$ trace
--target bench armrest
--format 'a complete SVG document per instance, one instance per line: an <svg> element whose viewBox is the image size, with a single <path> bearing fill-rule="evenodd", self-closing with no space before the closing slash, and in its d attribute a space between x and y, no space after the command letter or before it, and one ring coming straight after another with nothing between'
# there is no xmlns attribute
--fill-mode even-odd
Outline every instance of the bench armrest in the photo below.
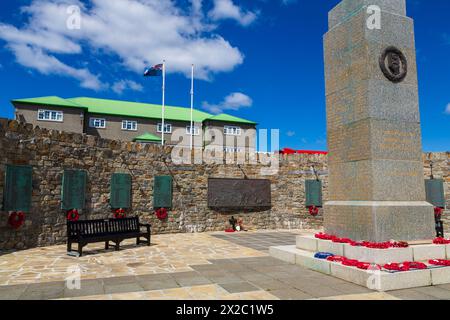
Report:
<svg viewBox="0 0 450 320"><path fill-rule="evenodd" d="M139 223L139 227L144 227L146 228L148 233L150 233L151 225L152 224L149 224Z"/></svg>

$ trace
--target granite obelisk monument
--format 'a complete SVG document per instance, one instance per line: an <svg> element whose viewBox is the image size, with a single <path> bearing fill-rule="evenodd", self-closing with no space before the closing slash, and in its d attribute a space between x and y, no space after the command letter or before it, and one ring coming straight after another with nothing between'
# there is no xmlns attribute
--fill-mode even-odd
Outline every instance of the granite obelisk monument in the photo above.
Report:
<svg viewBox="0 0 450 320"><path fill-rule="evenodd" d="M324 226L327 233L356 240L385 241L393 239L406 241L432 239L434 235L433 206L426 202L423 171L421 133L418 97L418 87L413 20L406 16L406 0L344 0L329 13L329 29L324 38L328 143L329 151L329 200L324 206Z"/></svg>

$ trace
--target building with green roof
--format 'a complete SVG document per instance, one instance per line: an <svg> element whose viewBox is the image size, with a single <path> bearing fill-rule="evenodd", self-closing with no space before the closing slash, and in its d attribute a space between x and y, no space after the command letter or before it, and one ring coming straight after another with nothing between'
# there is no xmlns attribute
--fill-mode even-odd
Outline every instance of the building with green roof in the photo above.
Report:
<svg viewBox="0 0 450 320"><path fill-rule="evenodd" d="M27 122L40 127L64 131L89 134L108 139L152 143L161 143L163 134L162 121L162 105L116 100L99 99L87 97L63 98L55 96L33 98L11 100L15 108L16 119L22 122ZM213 115L206 112L194 109L192 114L194 123L193 129L190 128L191 114L190 108L165 106L165 118L164 139L168 145L177 145L190 146L192 132L193 147L204 147L208 145L215 145L224 146L225 150L238 150L245 147L254 149L256 137L256 122L226 114ZM246 141L240 147L239 144L240 140ZM234 143L225 144L225 141L234 141Z"/></svg>

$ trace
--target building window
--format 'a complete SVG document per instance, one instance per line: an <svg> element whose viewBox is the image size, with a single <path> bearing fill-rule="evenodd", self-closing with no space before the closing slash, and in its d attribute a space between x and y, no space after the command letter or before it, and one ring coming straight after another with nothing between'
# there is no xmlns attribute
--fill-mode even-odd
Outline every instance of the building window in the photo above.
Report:
<svg viewBox="0 0 450 320"><path fill-rule="evenodd" d="M224 152L227 153L238 153L242 152L242 149L239 147L224 147Z"/></svg>
<svg viewBox="0 0 450 320"><path fill-rule="evenodd" d="M38 120L42 121L46 121L63 122L63 112L61 111L44 110L40 109L42 110L38 110Z"/></svg>
<svg viewBox="0 0 450 320"><path fill-rule="evenodd" d="M90 118L90 127L95 128L102 128L102 129L106 128L106 120L101 118Z"/></svg>
<svg viewBox="0 0 450 320"><path fill-rule="evenodd" d="M190 134L197 136L201 133L200 132L199 127L195 126L194 125L191 129L191 126L187 126L186 129L186 134L188 135L192 135Z"/></svg>
<svg viewBox="0 0 450 320"><path fill-rule="evenodd" d="M237 136L241 135L241 129L240 127L232 126L225 126L224 129L224 134L227 135L232 135Z"/></svg>
<svg viewBox="0 0 450 320"><path fill-rule="evenodd" d="M123 120L122 123L122 130L133 131L137 131L137 121Z"/></svg>
<svg viewBox="0 0 450 320"><path fill-rule="evenodd" d="M170 133L168 134L172 133L172 125L167 123L165 123L164 126L164 133ZM158 123L157 126L157 131L158 133L162 133L162 123Z"/></svg>

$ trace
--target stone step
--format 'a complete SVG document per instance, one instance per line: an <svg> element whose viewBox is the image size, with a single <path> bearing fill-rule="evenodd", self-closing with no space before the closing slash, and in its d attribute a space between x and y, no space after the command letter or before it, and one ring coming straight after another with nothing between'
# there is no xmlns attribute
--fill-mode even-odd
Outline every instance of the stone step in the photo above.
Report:
<svg viewBox="0 0 450 320"><path fill-rule="evenodd" d="M296 248L302 250L314 252L326 252L365 262L372 263L383 264L395 262L414 261L427 261L431 259L450 259L450 245L442 245L428 244L412 245L407 248L371 249L373 248L357 247L341 243L333 243L332 241L317 239L310 235L301 235L296 237Z"/></svg>
<svg viewBox="0 0 450 320"><path fill-rule="evenodd" d="M425 270L418 270L392 273L383 271L362 270L354 267L345 266L339 263L331 262L326 260L314 258L314 252L306 250L299 249L294 245L289 246L284 246L270 247L269 251L271 256L290 263L299 265L315 271L329 275L378 291L387 291L434 285L446 284L450 283L450 267L432 268ZM390 250L378 250L387 252Z"/></svg>

